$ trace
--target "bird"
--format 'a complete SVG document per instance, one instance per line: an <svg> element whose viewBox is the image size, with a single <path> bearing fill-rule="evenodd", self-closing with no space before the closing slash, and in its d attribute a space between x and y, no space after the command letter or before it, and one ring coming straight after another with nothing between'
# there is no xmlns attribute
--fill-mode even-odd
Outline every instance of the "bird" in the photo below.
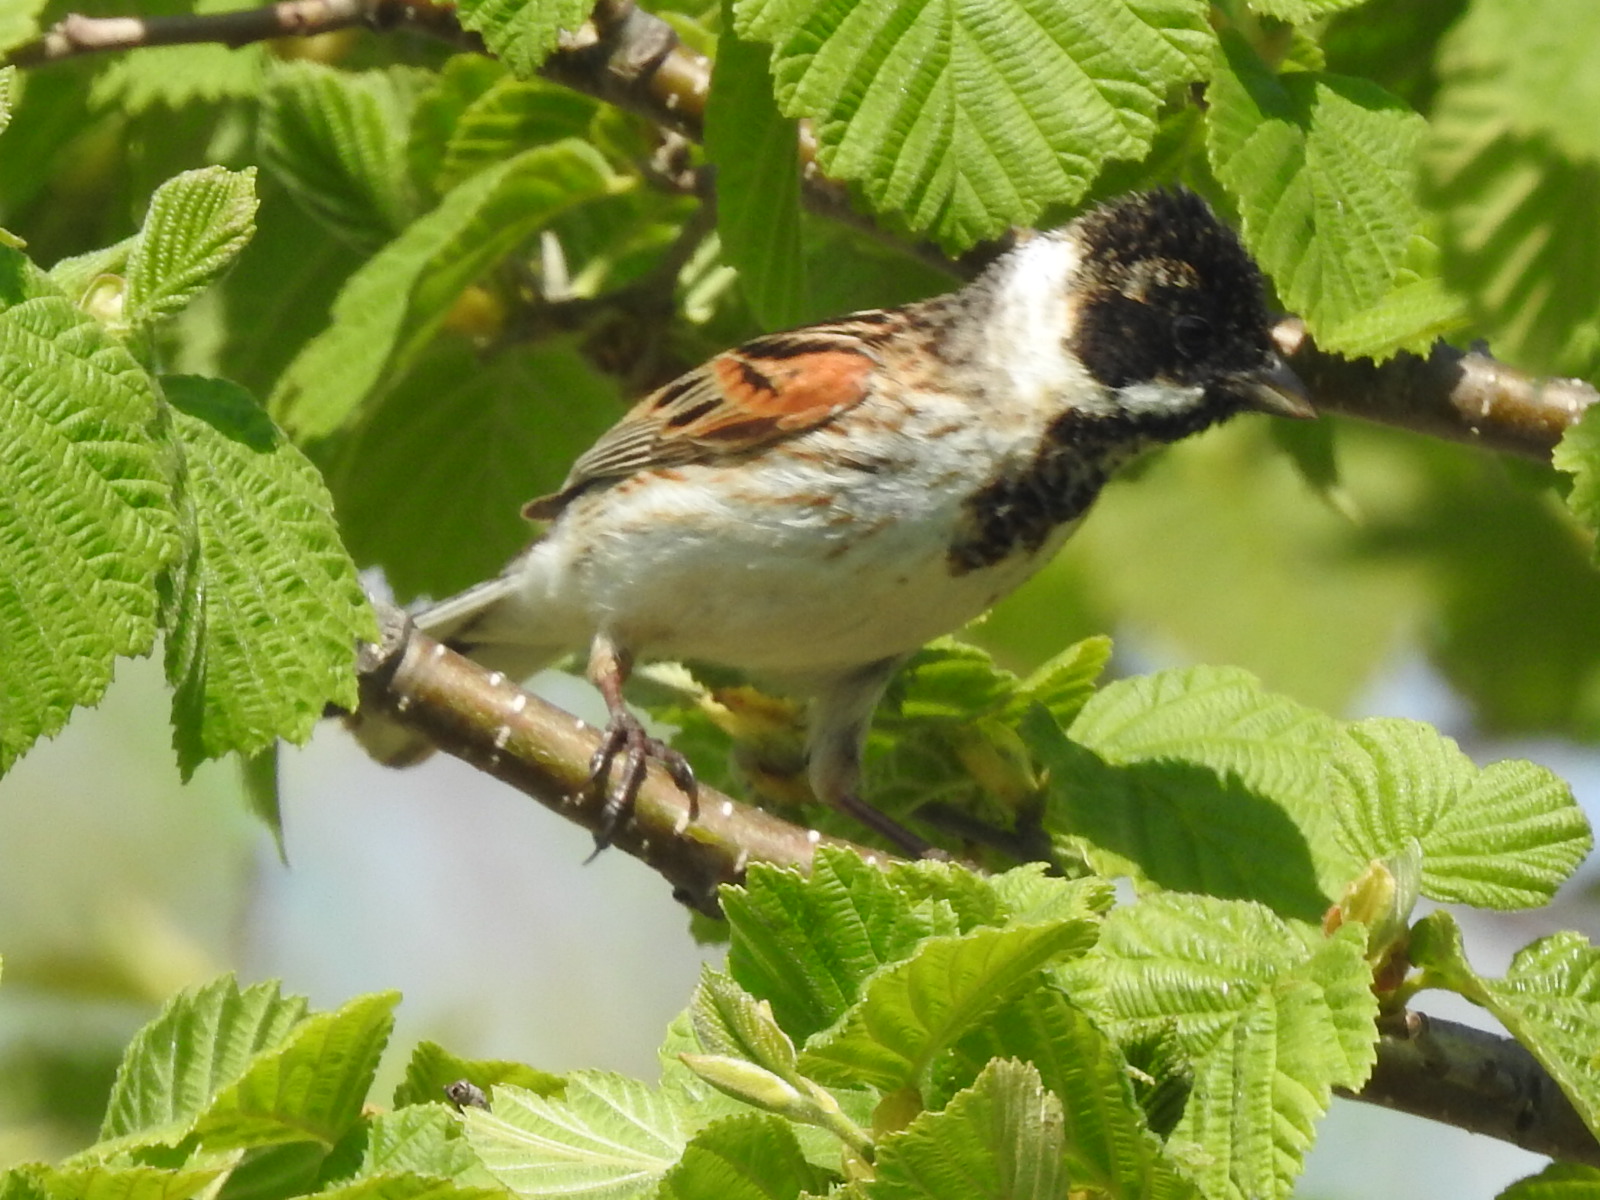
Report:
<svg viewBox="0 0 1600 1200"><path fill-rule="evenodd" d="M1078 527L1111 474L1143 450L1177 441L1249 410L1302 419L1316 416L1305 389L1274 348L1264 277L1236 235L1194 191L1171 188L1132 194L1094 207L1059 229L1025 235L960 290L896 308L862 311L743 342L646 395L574 462L561 487L522 510L545 528L499 575L414 614L417 627L488 667L518 680L577 650L610 713L590 783L607 794L601 848L626 818L649 760L660 761L693 799L694 773L679 754L650 737L622 695L630 671L640 659L692 660L732 667L807 703L806 774L814 794L914 857L935 852L928 842L861 796L863 747L873 712L896 668L926 642L966 625L1034 574ZM422 735L358 715L357 734L376 758L398 766L427 754Z"/></svg>

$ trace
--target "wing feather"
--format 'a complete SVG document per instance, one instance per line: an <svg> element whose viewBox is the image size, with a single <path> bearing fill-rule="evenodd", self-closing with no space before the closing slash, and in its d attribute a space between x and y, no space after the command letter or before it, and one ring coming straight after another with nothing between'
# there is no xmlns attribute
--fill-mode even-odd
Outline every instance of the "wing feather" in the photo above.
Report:
<svg viewBox="0 0 1600 1200"><path fill-rule="evenodd" d="M575 462L559 492L531 501L523 510L526 516L547 520L557 515L579 492L598 482L626 477L643 471L742 455L814 428L862 402L872 392L881 363L874 347L889 335L879 313L857 324L849 319L762 337L721 354L643 398Z"/></svg>

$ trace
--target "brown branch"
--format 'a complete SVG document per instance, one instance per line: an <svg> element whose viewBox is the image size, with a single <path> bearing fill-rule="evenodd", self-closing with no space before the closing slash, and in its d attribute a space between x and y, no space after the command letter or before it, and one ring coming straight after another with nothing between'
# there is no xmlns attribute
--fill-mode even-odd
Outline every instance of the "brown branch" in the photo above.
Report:
<svg viewBox="0 0 1600 1200"><path fill-rule="evenodd" d="M604 795L589 786L589 763L600 740L600 731L418 632L403 612L379 603L380 644L361 646L357 663L362 711L381 714L427 735L438 747L527 794L565 818L595 833L603 826ZM630 818L614 833L613 846L644 861L670 882L678 899L714 916L718 910L716 891L719 884L740 881L750 861L809 867L817 844L848 846L885 862L889 856L812 832L702 786L694 815L688 798L662 768L652 762Z"/></svg>
<svg viewBox="0 0 1600 1200"><path fill-rule="evenodd" d="M1562 1161L1600 1166L1600 1144L1553 1079L1525 1048L1514 1040L1450 1021L1408 1011L1400 1021L1390 1023L1380 1038L1376 1067L1366 1086L1354 1098L1483 1134Z"/></svg>
<svg viewBox="0 0 1600 1200"><path fill-rule="evenodd" d="M1426 358L1405 352L1379 365L1368 359L1349 360L1318 349L1298 318L1286 318L1273 334L1294 370L1308 386L1318 410L1349 415L1427 435L1548 462L1552 450L1563 434L1600 396L1592 386L1575 379L1540 379L1507 365L1478 350L1462 351L1438 341Z"/></svg>
<svg viewBox="0 0 1600 1200"><path fill-rule="evenodd" d="M12 51L3 65L35 67L86 55L156 46L217 43L233 48L281 37L304 37L361 26L377 29L412 28L481 47L474 35L466 34L447 10L405 0L284 0L266 7L215 13L141 17L130 16L102 17L68 14L39 38Z"/></svg>

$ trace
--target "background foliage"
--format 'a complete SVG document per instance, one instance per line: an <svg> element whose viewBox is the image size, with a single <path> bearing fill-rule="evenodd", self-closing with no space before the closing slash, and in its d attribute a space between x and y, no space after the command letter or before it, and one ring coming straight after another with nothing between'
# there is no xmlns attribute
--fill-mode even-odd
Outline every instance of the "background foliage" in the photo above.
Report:
<svg viewBox="0 0 1600 1200"><path fill-rule="evenodd" d="M0 281L0 771L104 693L118 658L162 649L179 767L306 738L327 704L353 702L348 646L371 629L354 568L377 564L402 598L446 593L494 570L527 536L516 514L643 388L756 331L952 287L918 242L957 255L1017 224L1051 224L1129 187L1185 183L1231 216L1289 308L1332 350L1383 358L1444 333L1539 373L1600 376L1597 20L1583 0L1237 0L1024 0L968 5L929 0L756 0L659 6L688 46L716 55L702 149L535 74L584 4L478 0L456 10L493 58L408 34L339 33L304 42L146 49L3 76ZM1411 976L1393 973L1416 897L1495 909L1546 905L1589 848L1588 828L1561 780L1528 762L1478 766L1425 725L1335 719L1401 648L1418 647L1462 696L1473 732L1600 737L1597 420L1575 427L1549 469L1331 419L1293 431L1245 422L1160 456L1117 487L1058 562L974 631L925 652L896 686L874 736L872 790L891 809L936 799L1000 824L1039 817L1082 880L1018 872L979 882L935 866L878 874L829 858L809 882L763 870L727 900L734 943L670 1035L661 1088L591 1072L559 1078L419 1047L391 1112L363 1112L393 996L313 1015L267 986L216 982L181 996L128 1051L98 1143L75 1159L6 1175L5 1194L446 1194L804 1192L1059 1194L1064 1182L1113 1194L1287 1195L1333 1087L1359 1088L1371 1063L1376 1013L1429 986L1457 992L1496 1015L1596 1123L1594 947L1570 933L1534 942L1497 979L1474 973L1450 916L1434 912L1410 931ZM715 679L658 693L707 777L728 783L783 758L788 722ZM810 120L818 163L889 236L806 212L794 149L796 118ZM1111 630L1139 654L1234 666L1178 669L1099 687ZM65 11L25 0L0 6L0 49L22 45ZM503 1084L492 1113L457 1118L438 1103L440 1084ZM1130 875L1145 898L1112 910L1100 875ZM1570 1166L1512 1192L1598 1185ZM228 2L156 0L143 13L223 12ZM715 219L699 194L704 164L715 166Z"/></svg>

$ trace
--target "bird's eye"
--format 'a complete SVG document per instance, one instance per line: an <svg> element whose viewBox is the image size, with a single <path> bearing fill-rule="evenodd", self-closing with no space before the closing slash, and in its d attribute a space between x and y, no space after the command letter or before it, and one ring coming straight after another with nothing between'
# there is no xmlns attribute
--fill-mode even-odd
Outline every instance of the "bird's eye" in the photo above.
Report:
<svg viewBox="0 0 1600 1200"><path fill-rule="evenodd" d="M1189 357L1199 357L1207 347L1211 334L1211 325L1205 318L1190 313L1176 317L1173 327L1173 337L1179 351Z"/></svg>

